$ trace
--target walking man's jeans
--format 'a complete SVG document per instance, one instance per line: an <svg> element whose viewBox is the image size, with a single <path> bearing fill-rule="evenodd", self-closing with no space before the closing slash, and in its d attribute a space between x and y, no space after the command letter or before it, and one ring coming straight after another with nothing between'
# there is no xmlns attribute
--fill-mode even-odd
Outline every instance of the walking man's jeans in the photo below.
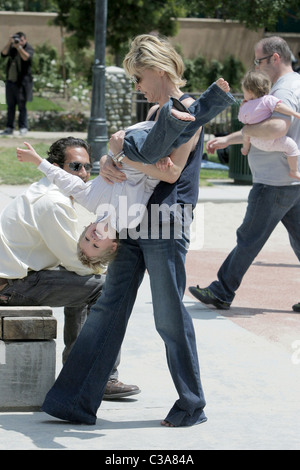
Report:
<svg viewBox="0 0 300 470"><path fill-rule="evenodd" d="M110 265L101 297L91 309L90 314L57 380L45 399L42 410L60 419L89 424L95 424L97 410L101 402L108 377L118 353L125 334L126 328L136 297L139 286L147 268L150 278L156 328L165 343L168 366L179 396L166 419L176 426L192 425L206 420L203 409L205 402L201 384L193 324L191 319L182 302L185 286L185 272L184 267L186 248L184 239L172 240L128 239L122 240L117 257Z"/></svg>
<svg viewBox="0 0 300 470"><path fill-rule="evenodd" d="M237 231L237 245L228 256L220 268L218 274L218 281L214 281L209 287L212 293L219 299L230 303L234 299L235 293L242 281L244 275L269 238L274 229L281 220L288 232L291 245L297 257L300 261L300 185L295 185L278 187L255 183L249 195L248 205L245 217L243 223Z"/></svg>

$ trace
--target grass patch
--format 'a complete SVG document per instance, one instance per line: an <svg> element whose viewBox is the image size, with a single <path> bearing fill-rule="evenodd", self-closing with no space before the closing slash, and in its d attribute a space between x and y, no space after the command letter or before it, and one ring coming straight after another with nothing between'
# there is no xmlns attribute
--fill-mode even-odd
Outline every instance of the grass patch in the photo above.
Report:
<svg viewBox="0 0 300 470"><path fill-rule="evenodd" d="M21 163L17 160L16 153L16 147L1 147L1 140L0 142L0 184L20 185L27 184L37 181L43 176L39 170L37 170L35 165L27 163ZM228 179L228 171L223 170L201 169L199 182L200 186L211 186L212 184L209 180L221 180ZM34 145L35 150L43 157L47 156L46 152L49 148L49 144L38 143ZM209 161L220 163L216 154L214 155L209 155ZM97 175L91 175L92 179Z"/></svg>
<svg viewBox="0 0 300 470"><path fill-rule="evenodd" d="M64 108L63 108L58 104L46 98L35 96L32 102L27 102L26 106L28 111L55 111L59 112L64 111ZM0 106L0 110L6 112L7 108L6 104L1 104Z"/></svg>
<svg viewBox="0 0 300 470"><path fill-rule="evenodd" d="M65 110L60 106L60 105L54 102L49 99L41 97L34 97L32 102L28 102L27 105L27 109L30 111L56 111L60 112Z"/></svg>
<svg viewBox="0 0 300 470"><path fill-rule="evenodd" d="M226 180L229 178L228 171L222 170L201 169L199 182L200 186L213 186L213 183L209 180Z"/></svg>
<svg viewBox="0 0 300 470"><path fill-rule="evenodd" d="M17 160L16 153L16 147L12 148L6 148L0 147L0 184L20 185L25 184L30 184L34 182L39 180L42 176L41 172L37 169L35 165L31 163L22 163ZM36 151L42 156L46 156L46 152L50 146L46 144L41 143L35 145Z"/></svg>
<svg viewBox="0 0 300 470"><path fill-rule="evenodd" d="M202 186L210 186L214 185L209 181L212 180L224 180L229 178L229 170L224 170L208 169L202 168L200 174L199 185ZM216 163L220 163L220 161L218 157L216 152L212 155L208 155L208 161Z"/></svg>

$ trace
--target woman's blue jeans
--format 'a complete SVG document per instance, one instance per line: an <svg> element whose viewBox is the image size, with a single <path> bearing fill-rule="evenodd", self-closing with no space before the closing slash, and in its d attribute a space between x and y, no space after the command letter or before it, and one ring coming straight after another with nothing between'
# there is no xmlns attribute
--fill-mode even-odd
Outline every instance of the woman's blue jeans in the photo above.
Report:
<svg viewBox="0 0 300 470"><path fill-rule="evenodd" d="M255 183L249 195L248 205L244 221L237 231L237 245L228 256L218 271L218 281L214 281L209 287L210 291L219 299L231 303L234 298L236 291L240 285L245 274L250 266L269 238L271 234L280 221L283 223L287 230L289 235L291 245L297 257L300 261L300 185L282 186L272 186Z"/></svg>
<svg viewBox="0 0 300 470"><path fill-rule="evenodd" d="M88 318L57 380L45 399L42 410L61 419L88 424L95 424L97 410L100 405L109 374L112 369L125 334L126 328L136 297L139 286L147 268L150 278L156 329L165 343L168 366L179 396L166 418L170 422L177 426L187 426L206 421L204 412L205 400L201 384L193 323L182 301L185 288L185 271L184 267L186 251L185 241L181 239L141 239L135 240L128 238L123 240L116 259L110 264L102 294L91 310Z"/></svg>
<svg viewBox="0 0 300 470"><path fill-rule="evenodd" d="M171 111L173 104L172 97L161 109L156 124L149 130L129 130L126 134L124 140L123 149L126 156L131 160L141 162L148 164L155 163L162 158L168 156L174 148L177 148L191 139L199 128L207 123L227 107L236 102L232 95L221 90L219 86L213 83L201 96L190 105L187 111L195 117L195 121L185 121L178 119L171 115Z"/></svg>

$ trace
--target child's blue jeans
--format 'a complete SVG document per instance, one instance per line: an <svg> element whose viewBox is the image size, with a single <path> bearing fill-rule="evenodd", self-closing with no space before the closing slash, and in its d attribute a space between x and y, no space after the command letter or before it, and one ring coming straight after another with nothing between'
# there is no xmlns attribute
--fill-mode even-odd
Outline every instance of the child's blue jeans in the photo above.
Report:
<svg viewBox="0 0 300 470"><path fill-rule="evenodd" d="M123 149L126 156L131 160L151 164L155 163L162 158L168 156L174 148L177 148L188 141L200 127L207 123L227 107L236 102L230 93L226 93L214 82L198 99L194 101L187 111L195 117L195 121L186 121L178 119L170 114L173 105L172 98L161 108L157 122L150 130L131 130L127 131L124 139Z"/></svg>

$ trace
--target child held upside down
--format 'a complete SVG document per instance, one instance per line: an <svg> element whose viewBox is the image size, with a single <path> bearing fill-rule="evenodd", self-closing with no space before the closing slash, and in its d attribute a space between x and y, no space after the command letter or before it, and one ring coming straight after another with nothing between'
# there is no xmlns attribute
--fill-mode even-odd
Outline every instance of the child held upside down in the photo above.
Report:
<svg viewBox="0 0 300 470"><path fill-rule="evenodd" d="M162 170L153 171L153 165L143 165L131 162L127 157L131 158L133 152L136 159L137 152L134 146L134 136L139 144L155 141L155 128L159 134L164 129L164 143L151 155L156 161L168 154L173 148L177 148L190 139L201 125L207 122L234 101L229 92L229 85L225 80L220 79L212 85L187 110L177 99L171 98L162 108L157 121L146 121L130 127L125 136L124 143L128 143L125 157L123 152L112 156L115 162L122 165L122 170L128 178L124 181L113 185L107 183L100 175L92 181L85 183L77 176L69 173L39 156L31 145L25 142L27 149L17 148L17 159L22 162L32 162L44 173L51 182L55 184L66 194L73 197L79 203L90 211L97 214L97 220L88 226L81 235L78 244L78 254L81 261L95 270L107 264L115 256L118 244L118 233L123 229L136 227L141 221L145 212L147 203L159 181L164 179ZM164 169L168 166L177 165L179 170L178 177L185 164L174 151L172 160L162 163L157 162L160 169ZM209 106L210 97L217 92L219 100L217 105ZM120 210L121 196L126 197L126 210ZM126 139L130 131L130 141ZM190 114L192 109L196 116ZM171 108L171 104L178 108Z"/></svg>
<svg viewBox="0 0 300 470"><path fill-rule="evenodd" d="M280 101L279 99L274 96L269 94L271 87L270 79L265 75L259 72L250 71L245 76L242 82L242 87L244 95L244 100L241 105L239 112L238 119L244 124L256 124L263 121L271 116L273 112L278 112L285 115L292 116L300 119L300 114ZM256 147L265 151L283 151L287 156L288 163L290 168L290 177L300 180L300 173L298 167L298 158L300 155L300 151L296 143L292 138L285 136L273 140L254 137L249 137L243 136L243 146L241 150L243 155L247 155L249 151L251 142Z"/></svg>

